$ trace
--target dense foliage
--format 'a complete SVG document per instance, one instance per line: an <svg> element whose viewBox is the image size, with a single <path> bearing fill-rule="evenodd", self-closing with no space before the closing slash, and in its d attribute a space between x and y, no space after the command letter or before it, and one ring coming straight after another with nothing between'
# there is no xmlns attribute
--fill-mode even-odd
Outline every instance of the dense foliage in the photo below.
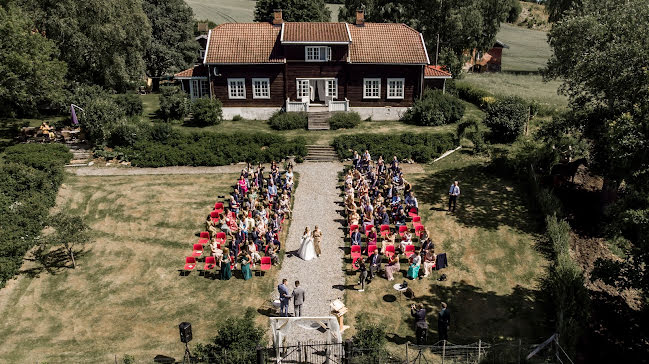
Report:
<svg viewBox="0 0 649 364"><path fill-rule="evenodd" d="M0 287L4 286L5 282L16 274L22 263L25 253L36 244L47 219L49 209L54 205L57 192L64 175L63 166L71 159L72 155L63 144L21 144L9 147L5 151L4 161L0 166L0 232Z"/></svg>
<svg viewBox="0 0 649 364"><path fill-rule="evenodd" d="M192 105L192 125L200 127L216 125L220 124L223 121L222 104L219 99L212 99L208 97L204 97L194 101Z"/></svg>
<svg viewBox="0 0 649 364"><path fill-rule="evenodd" d="M160 105L158 113L161 118L166 121L183 120L189 113L191 109L191 102L189 99L187 94L178 87L170 86L161 88L161 93L159 97Z"/></svg>
<svg viewBox="0 0 649 364"><path fill-rule="evenodd" d="M437 36L440 35L440 52L439 63L448 66L455 78L461 75L463 51L475 48L482 51L486 51L492 47L500 27L500 23L505 21L510 13L511 5L510 0L460 0L426 1L364 0L345 0L345 5L340 8L338 16L339 21L354 22L357 9L364 7L366 21L373 22L392 22L405 23L422 33L429 51L436 49ZM431 61L435 55L431 53Z"/></svg>
<svg viewBox="0 0 649 364"><path fill-rule="evenodd" d="M520 15L522 11L522 7L519 1L520 0L510 0L509 5L509 11L506 19L508 23L515 23Z"/></svg>
<svg viewBox="0 0 649 364"><path fill-rule="evenodd" d="M645 306L649 300L649 222L649 204L646 198L649 192L649 71L645 66L649 57L649 38L640 30L649 28L649 7L645 0L631 0L622 2L611 0L582 0L568 3L573 10L561 12L562 20L554 24L548 35L553 54L548 63L546 77L564 80L561 91L568 96L572 111L564 117L555 119L553 127L557 137L573 134L581 134L590 145L590 169L604 177L602 201L611 203L619 191L625 192L623 198L608 208L611 238L625 238L629 243L628 255L624 261L600 261L600 272L609 275L601 278L622 288L636 288L642 290ZM619 189L624 181L624 190Z"/></svg>
<svg viewBox="0 0 649 364"><path fill-rule="evenodd" d="M147 74L153 78L153 90L158 91L160 77L166 74L176 72L189 67L198 57L198 44L194 38L194 25L192 8L183 0L143 0L143 9L152 26L152 36L151 41L144 54Z"/></svg>
<svg viewBox="0 0 649 364"><path fill-rule="evenodd" d="M499 142L510 143L514 141L523 133L525 125L529 115L529 109L526 103L519 98L513 97L507 97L497 101L490 106L484 121L485 125L491 129L491 135L492 139Z"/></svg>
<svg viewBox="0 0 649 364"><path fill-rule="evenodd" d="M198 362L218 363L256 363L256 348L261 345L264 337L265 329L255 324L255 311L251 308L247 308L243 316L229 317L220 323L217 333L212 342L205 345L199 343L194 352Z"/></svg>
<svg viewBox="0 0 649 364"><path fill-rule="evenodd" d="M41 110L53 107L62 101L63 96L62 92L66 70L66 64L56 58L58 53L55 43L46 38L45 34L35 30L33 22L22 10L13 5L6 8L0 7L0 75L0 109L3 117L12 116L34 116Z"/></svg>
<svg viewBox="0 0 649 364"><path fill-rule="evenodd" d="M330 127L330 129L334 130L341 129L351 129L356 127L361 123L361 119L360 115L356 112L334 112L328 120Z"/></svg>
<svg viewBox="0 0 649 364"><path fill-rule="evenodd" d="M283 20L287 22L331 22L331 12L326 5L324 0L258 0L255 5L254 16L254 21L259 22L271 21L273 18L273 13L275 9L281 9Z"/></svg>
<svg viewBox="0 0 649 364"><path fill-rule="evenodd" d="M465 104L454 96L443 93L439 90L427 90L421 99L416 100L411 108L403 115L402 120L407 123L422 126L437 126L455 123L461 120L464 114L465 108Z"/></svg>
<svg viewBox="0 0 649 364"><path fill-rule="evenodd" d="M141 98L137 94L131 93L126 94L121 94L115 95L115 101L120 109L123 111L126 116L138 116L142 115L143 111L143 103Z"/></svg>
<svg viewBox="0 0 649 364"><path fill-rule="evenodd" d="M100 85L121 92L133 87L139 83L145 70L144 53L151 39L151 25L142 8L142 0L61 0L53 2L49 0L13 0L31 16L35 23L35 28L42 32L58 46L58 59L68 64L68 78L73 81Z"/></svg>
<svg viewBox="0 0 649 364"><path fill-rule="evenodd" d="M269 133L229 134L210 132L182 132L170 128L165 130L151 130L148 137L145 132L140 134L141 138L131 146L115 148L120 152L135 166L140 167L187 166L213 166L226 165L239 162L269 162L273 160L279 161L291 155L302 156L307 155L305 138L297 138L289 141L284 137Z"/></svg>
<svg viewBox="0 0 649 364"><path fill-rule="evenodd" d="M84 108L84 112L79 115L79 122L86 134L87 139L94 144L100 145L105 143L108 138L113 127L119 124L125 116L124 112L112 98L96 98L89 101Z"/></svg>
<svg viewBox="0 0 649 364"><path fill-rule="evenodd" d="M306 129L308 124L308 120L307 113L303 112L290 112L276 111L269 119L269 124L272 129L277 130L285 130L302 129Z"/></svg>
<svg viewBox="0 0 649 364"><path fill-rule="evenodd" d="M416 134L412 133L405 133L401 134L364 134L344 135L336 137L332 144L341 159L348 159L352 157L354 150L361 152L368 149L373 158L377 158L382 155L387 161L396 155L399 160L412 159L416 162L421 163L429 162L430 160L455 147L458 142L454 134L450 133L439 134L425 133Z"/></svg>

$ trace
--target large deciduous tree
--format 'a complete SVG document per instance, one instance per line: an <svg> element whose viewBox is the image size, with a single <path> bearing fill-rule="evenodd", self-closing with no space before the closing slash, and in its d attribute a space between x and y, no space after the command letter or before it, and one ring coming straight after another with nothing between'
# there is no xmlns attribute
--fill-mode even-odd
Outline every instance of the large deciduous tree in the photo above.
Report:
<svg viewBox="0 0 649 364"><path fill-rule="evenodd" d="M30 18L20 9L14 6L10 6L6 8L0 7L0 76L0 108L6 116L33 116L40 108L49 108L60 102L62 98L62 89L65 81L66 63L57 59L58 50L53 42L45 37L34 25Z"/></svg>
<svg viewBox="0 0 649 364"><path fill-rule="evenodd" d="M561 21L554 24L548 36L553 53L547 65L546 78L561 78L564 82L560 90L569 97L573 117L561 120L571 129L581 131L591 143L592 167L604 177L603 202L611 202L621 183L625 183L626 194L609 209L613 230L630 241L632 248L628 261L616 263L617 269L605 269L609 273L621 273L618 277L607 281L643 289L646 295L649 289L649 201L645 198L649 193L649 68L646 63L649 58L649 38L640 30L649 28L649 7L646 0L629 0L622 2L611 0L584 0L579 11L572 10L565 13Z"/></svg>
<svg viewBox="0 0 649 364"><path fill-rule="evenodd" d="M571 10L579 9L582 5L582 0L546 0L545 5L546 12L547 12L549 17L549 21L554 22L561 20L565 13Z"/></svg>
<svg viewBox="0 0 649 364"><path fill-rule="evenodd" d="M331 11L327 8L324 0L258 0L255 5L254 20L258 22L263 22L272 20L274 9L281 9L284 21L293 22L327 22L331 21Z"/></svg>
<svg viewBox="0 0 649 364"><path fill-rule="evenodd" d="M142 0L15 0L24 10L29 12L36 23L36 27L57 44L60 52L60 59L66 62L69 68L68 78L81 83L97 84L121 92L136 85L141 80L145 73L144 54L151 37L151 27L142 7Z"/></svg>
<svg viewBox="0 0 649 364"><path fill-rule="evenodd" d="M151 42L145 53L145 61L147 73L153 80L153 90L158 91L160 77L168 73L178 71L187 67L198 58L198 44L194 39L194 23L192 10L184 0L144 0L143 9L148 18L152 28L152 37Z"/></svg>

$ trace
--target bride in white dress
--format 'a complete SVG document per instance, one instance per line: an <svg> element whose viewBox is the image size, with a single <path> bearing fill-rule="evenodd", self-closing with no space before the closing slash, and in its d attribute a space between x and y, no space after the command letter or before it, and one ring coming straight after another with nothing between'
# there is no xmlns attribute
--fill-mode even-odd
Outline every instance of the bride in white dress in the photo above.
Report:
<svg viewBox="0 0 649 364"><path fill-rule="evenodd" d="M303 236L301 240L301 246L297 252L298 256L304 260L308 261L314 259L316 256L316 254L313 242L313 238L310 231L309 227L306 227Z"/></svg>

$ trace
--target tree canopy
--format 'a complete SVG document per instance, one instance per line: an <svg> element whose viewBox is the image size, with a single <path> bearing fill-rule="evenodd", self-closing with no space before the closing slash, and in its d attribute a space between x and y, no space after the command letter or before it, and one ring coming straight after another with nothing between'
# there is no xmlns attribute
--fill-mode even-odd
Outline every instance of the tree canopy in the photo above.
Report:
<svg viewBox="0 0 649 364"><path fill-rule="evenodd" d="M20 9L10 5L7 9L0 7L0 75L0 109L9 114L4 116L30 116L35 114L38 109L51 107L61 101L66 71L66 63L57 59L58 51L54 43L36 28L30 18Z"/></svg>
<svg viewBox="0 0 649 364"><path fill-rule="evenodd" d="M324 0L258 0L255 5L254 20L258 22L263 22L272 20L274 9L282 9L282 16L284 21L293 22L329 22L331 19L331 11L327 8Z"/></svg>
<svg viewBox="0 0 649 364"><path fill-rule="evenodd" d="M144 57L147 74L155 80L164 74L181 70L188 67L198 56L198 44L194 38L194 25L192 8L183 0L144 0L143 9L151 24L152 32L151 44L147 47ZM154 81L154 92L159 83Z"/></svg>

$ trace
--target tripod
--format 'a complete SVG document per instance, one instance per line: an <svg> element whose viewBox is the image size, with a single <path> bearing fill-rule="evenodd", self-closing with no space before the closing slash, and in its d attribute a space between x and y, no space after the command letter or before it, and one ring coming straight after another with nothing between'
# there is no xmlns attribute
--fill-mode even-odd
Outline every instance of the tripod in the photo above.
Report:
<svg viewBox="0 0 649 364"><path fill-rule="evenodd" d="M183 364L187 363L190 364L191 362L191 355L188 347L188 343L185 343L185 350L183 360Z"/></svg>

